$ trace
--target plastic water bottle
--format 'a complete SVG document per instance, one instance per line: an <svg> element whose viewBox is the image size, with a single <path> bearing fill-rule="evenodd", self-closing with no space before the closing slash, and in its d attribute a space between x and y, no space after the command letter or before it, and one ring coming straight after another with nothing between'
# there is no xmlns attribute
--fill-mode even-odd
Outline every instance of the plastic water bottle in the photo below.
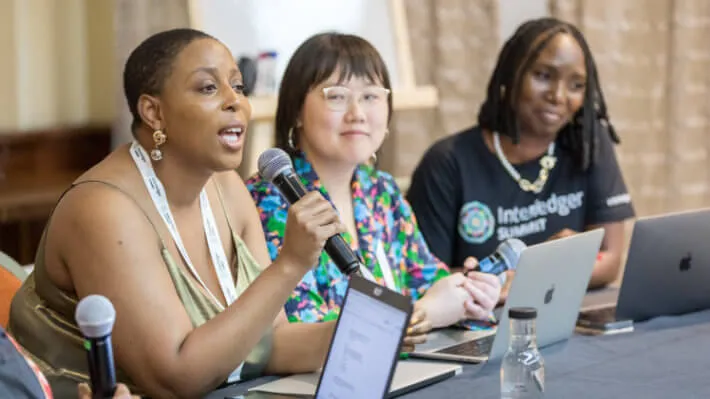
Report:
<svg viewBox="0 0 710 399"><path fill-rule="evenodd" d="M544 364L536 343L536 330L535 325L537 314L536 308L526 307L510 308L508 314L510 322L510 340L508 349L503 358L500 372L501 386L501 399L528 399L544 397Z"/></svg>
<svg viewBox="0 0 710 399"><path fill-rule="evenodd" d="M266 51L259 54L257 61L257 68L255 89L253 94L260 95L273 95L278 91L277 82L276 71L277 53L274 51Z"/></svg>

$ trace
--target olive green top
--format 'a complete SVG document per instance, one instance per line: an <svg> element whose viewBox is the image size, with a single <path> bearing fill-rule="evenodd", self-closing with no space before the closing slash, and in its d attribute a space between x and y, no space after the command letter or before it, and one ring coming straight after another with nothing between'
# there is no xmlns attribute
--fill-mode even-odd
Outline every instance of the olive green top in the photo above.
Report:
<svg viewBox="0 0 710 399"><path fill-rule="evenodd" d="M82 334L75 322L74 315L78 301L75 294L63 291L53 284L46 271L44 252L46 229L38 246L34 271L26 280L12 301L8 331L26 351L27 355L36 362L49 381L57 398L76 397L77 383L89 381L87 355ZM175 262L153 225L160 242L159 250L177 293L194 327L198 327L219 313L221 306L212 300L197 281ZM241 294L262 270L242 240L235 232L227 215L227 220L236 249L237 295ZM269 359L271 348L271 332L267 331L262 339L249 356L242 371L242 379L258 376ZM126 384L137 394L142 393L119 367L116 368L117 380ZM77 185L90 182L105 184L124 193L140 207L135 200L123 190L113 184L96 180L78 182L66 192ZM218 189L220 203L226 215L220 190Z"/></svg>

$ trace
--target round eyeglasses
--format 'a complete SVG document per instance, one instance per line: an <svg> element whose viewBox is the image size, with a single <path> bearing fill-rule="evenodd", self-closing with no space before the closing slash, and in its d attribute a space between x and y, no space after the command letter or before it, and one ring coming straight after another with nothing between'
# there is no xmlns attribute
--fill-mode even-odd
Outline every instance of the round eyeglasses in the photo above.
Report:
<svg viewBox="0 0 710 399"><path fill-rule="evenodd" d="M343 86L333 86L322 89L326 104L330 110L344 112L352 105L356 98L359 106L365 109L371 109L386 103L391 90L382 87L376 86L367 87L359 91L355 91Z"/></svg>

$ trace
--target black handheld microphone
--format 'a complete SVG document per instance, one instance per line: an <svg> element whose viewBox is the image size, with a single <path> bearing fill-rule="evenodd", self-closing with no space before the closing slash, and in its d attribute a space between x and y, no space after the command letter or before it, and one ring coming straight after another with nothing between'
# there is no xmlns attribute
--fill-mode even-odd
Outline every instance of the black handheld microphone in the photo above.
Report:
<svg viewBox="0 0 710 399"><path fill-rule="evenodd" d="M299 176L295 172L290 158L283 150L276 148L270 148L262 153L258 160L258 167L259 173L262 178L271 182L276 186L284 198L291 204L294 203L307 194L306 188L301 184ZM328 239L325 244L325 250L342 273L346 275L351 275L359 270L360 260L351 249L340 235L336 234Z"/></svg>
<svg viewBox="0 0 710 399"><path fill-rule="evenodd" d="M505 271L510 270L515 270L522 251L527 247L525 243L520 240L515 238L511 238L502 242L493 253L480 261L474 270L497 275L501 280L501 284L505 284Z"/></svg>
<svg viewBox="0 0 710 399"><path fill-rule="evenodd" d="M111 334L116 314L113 305L106 297L99 295L89 295L80 301L75 312L75 319L82 333L86 339L85 346L87 350L91 390L93 399L113 398L116 387L116 377L111 340Z"/></svg>

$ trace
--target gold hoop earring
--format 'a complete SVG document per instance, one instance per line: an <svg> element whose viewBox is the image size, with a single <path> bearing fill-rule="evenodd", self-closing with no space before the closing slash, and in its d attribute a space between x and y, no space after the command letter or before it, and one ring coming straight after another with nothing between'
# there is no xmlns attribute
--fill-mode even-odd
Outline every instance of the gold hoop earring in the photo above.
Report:
<svg viewBox="0 0 710 399"><path fill-rule="evenodd" d="M294 151L298 149L295 147L294 140L293 127L292 127L289 129L287 142L289 149L290 149Z"/></svg>
<svg viewBox="0 0 710 399"><path fill-rule="evenodd" d="M377 154L375 151L370 157L370 161L373 166L376 164L378 159Z"/></svg>
<svg viewBox="0 0 710 399"><path fill-rule="evenodd" d="M167 137L162 130L158 129L153 132L154 148L150 151L150 156L153 161L160 161L163 156L162 152L159 147L166 142Z"/></svg>

